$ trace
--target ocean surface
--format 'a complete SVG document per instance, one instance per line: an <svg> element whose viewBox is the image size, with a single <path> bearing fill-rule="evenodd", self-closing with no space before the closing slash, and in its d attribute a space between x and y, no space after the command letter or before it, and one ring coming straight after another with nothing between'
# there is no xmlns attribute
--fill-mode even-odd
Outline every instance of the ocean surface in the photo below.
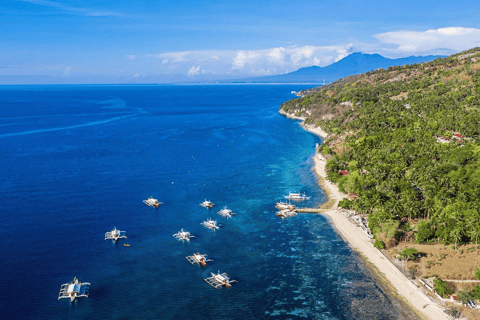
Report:
<svg viewBox="0 0 480 320"><path fill-rule="evenodd" d="M298 123L277 114L281 103L294 97L290 92L308 88L304 85L197 85L193 86L4 86L0 88L0 319L410 319L412 315L378 285L361 260L347 245L323 216L303 214L283 220L276 217L274 204L290 191L302 191L313 197L300 206L317 206L326 200L312 171L314 146L321 140L300 128ZM61 284L71 281L75 277L92 284L89 298L81 298L72 303L68 299L57 300ZM229 289L214 289L202 279L217 271L226 272L238 282ZM205 268L192 265L184 258L198 251L215 260ZM128 239L121 239L115 244L103 236L115 226L127 232ZM183 228L195 236L190 243L179 242L172 235ZM222 224L221 230L211 231L199 224L210 217ZM238 214L227 220L215 213L225 205ZM165 203L157 209L146 206L142 201L151 196ZM198 206L205 198L217 204L212 210Z"/></svg>

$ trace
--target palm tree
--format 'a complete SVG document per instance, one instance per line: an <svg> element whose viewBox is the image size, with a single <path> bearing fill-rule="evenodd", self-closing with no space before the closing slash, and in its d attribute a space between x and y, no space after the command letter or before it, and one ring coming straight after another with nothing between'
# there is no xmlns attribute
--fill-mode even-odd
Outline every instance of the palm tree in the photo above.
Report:
<svg viewBox="0 0 480 320"><path fill-rule="evenodd" d="M460 229L455 229L450 232L450 236L454 239L455 245L455 251L457 248L457 242L460 242L462 237Z"/></svg>

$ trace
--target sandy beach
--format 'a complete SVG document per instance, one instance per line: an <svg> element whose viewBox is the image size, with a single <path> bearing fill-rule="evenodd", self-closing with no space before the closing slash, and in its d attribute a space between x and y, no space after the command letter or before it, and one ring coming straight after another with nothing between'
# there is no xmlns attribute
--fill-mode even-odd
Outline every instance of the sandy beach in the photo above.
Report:
<svg viewBox="0 0 480 320"><path fill-rule="evenodd" d="M441 307L434 303L409 280L377 249L373 245L370 240L363 232L360 228L351 223L341 210L337 209L338 202L347 196L341 193L336 185L327 180L325 170L326 160L319 152L314 156L315 170L320 179L321 187L325 189L329 198L335 200L330 209L326 210L323 214L329 217L331 222L339 233L349 244L352 248L360 253L370 262L375 266L384 277L407 302L421 314L426 318L434 320L450 318L443 312ZM319 127L307 126L303 125L304 129L309 131L325 139L329 135Z"/></svg>

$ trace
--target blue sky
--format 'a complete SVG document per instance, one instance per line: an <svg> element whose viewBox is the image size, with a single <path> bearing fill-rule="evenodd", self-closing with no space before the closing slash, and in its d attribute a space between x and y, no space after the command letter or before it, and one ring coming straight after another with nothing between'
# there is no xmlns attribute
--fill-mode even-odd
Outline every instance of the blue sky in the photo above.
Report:
<svg viewBox="0 0 480 320"><path fill-rule="evenodd" d="M376 53L392 58L403 57L411 55L450 54L480 45L480 1L328 1L174 1L165 1L13 0L0 0L0 83L14 79L35 83L46 77L55 78L57 82L67 83L72 82L159 82L218 79L229 79L291 72L302 67L314 65L323 66L330 64L353 52Z"/></svg>

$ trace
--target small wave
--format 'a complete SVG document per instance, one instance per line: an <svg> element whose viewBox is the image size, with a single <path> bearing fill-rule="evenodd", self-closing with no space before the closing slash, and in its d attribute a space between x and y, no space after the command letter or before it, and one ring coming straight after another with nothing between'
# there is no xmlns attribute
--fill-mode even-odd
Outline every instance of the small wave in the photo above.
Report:
<svg viewBox="0 0 480 320"><path fill-rule="evenodd" d="M63 127L52 128L26 131L14 133L9 133L0 135L0 138L27 135L32 134L49 132L65 130L96 125L103 124L129 117L137 116L140 114L130 114L132 115L127 115L119 117L115 117L110 119L99 121L90 122L82 124Z"/></svg>

